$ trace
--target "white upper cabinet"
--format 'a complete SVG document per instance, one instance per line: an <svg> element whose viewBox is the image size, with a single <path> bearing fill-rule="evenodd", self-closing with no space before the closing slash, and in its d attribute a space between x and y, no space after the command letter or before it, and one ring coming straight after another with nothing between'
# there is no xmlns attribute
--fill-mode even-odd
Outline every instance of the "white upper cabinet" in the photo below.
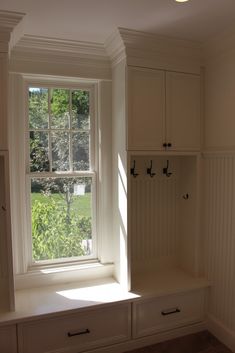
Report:
<svg viewBox="0 0 235 353"><path fill-rule="evenodd" d="M8 150L7 133L8 133L7 128L7 91L8 93L7 86L7 74L8 76L7 65L8 61L7 54L1 54L0 52L0 78L1 76L0 85L0 150Z"/></svg>
<svg viewBox="0 0 235 353"><path fill-rule="evenodd" d="M165 86L164 88L165 75L164 71L129 67L128 72L128 104L128 149L135 150L157 150L161 149L164 141L165 131Z"/></svg>
<svg viewBox="0 0 235 353"><path fill-rule="evenodd" d="M166 72L166 142L171 144L171 150L200 150L200 76L196 75L187 74L171 72Z"/></svg>
<svg viewBox="0 0 235 353"><path fill-rule="evenodd" d="M127 145L129 150L154 150L187 151L195 151L200 150L200 75L187 74L140 68L133 67L129 67L127 79L128 89L128 140Z"/></svg>

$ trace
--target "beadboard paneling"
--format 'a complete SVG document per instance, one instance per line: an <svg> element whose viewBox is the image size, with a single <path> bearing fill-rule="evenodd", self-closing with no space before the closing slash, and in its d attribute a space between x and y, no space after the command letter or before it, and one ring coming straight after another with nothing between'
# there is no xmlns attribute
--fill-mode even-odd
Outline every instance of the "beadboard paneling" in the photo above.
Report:
<svg viewBox="0 0 235 353"><path fill-rule="evenodd" d="M235 220L235 156L231 155L218 155L206 155L204 159L204 223L205 253L205 274L212 283L209 301L209 313L213 314L217 319L221 321L228 327L234 329L235 317L234 305L235 303L235 258L234 254Z"/></svg>
<svg viewBox="0 0 235 353"><path fill-rule="evenodd" d="M176 201L177 195L176 178L154 178L146 177L144 178L137 178L132 180L132 218L133 260L150 260L155 258L172 256L175 254L177 246L177 221L176 212L177 212Z"/></svg>
<svg viewBox="0 0 235 353"><path fill-rule="evenodd" d="M150 267L154 264L158 264L162 263L171 265L176 262L179 230L178 223L178 209L177 204L178 186L179 160L170 159L169 170L172 174L169 178L162 174L163 167L166 166L167 158L153 158L153 167L152 172L157 173L152 177L145 172L150 163L149 157L137 157L136 164L138 175L137 177L131 177L131 215L132 263L136 269L145 266Z"/></svg>

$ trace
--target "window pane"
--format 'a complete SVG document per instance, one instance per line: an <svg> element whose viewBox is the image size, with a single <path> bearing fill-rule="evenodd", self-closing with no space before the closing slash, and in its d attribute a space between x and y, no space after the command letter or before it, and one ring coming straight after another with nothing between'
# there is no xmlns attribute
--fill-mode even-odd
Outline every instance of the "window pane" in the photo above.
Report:
<svg viewBox="0 0 235 353"><path fill-rule="evenodd" d="M89 92L80 90L75 90L77 91L72 91L72 128L75 129L79 129L86 130L90 129L90 125L89 106Z"/></svg>
<svg viewBox="0 0 235 353"><path fill-rule="evenodd" d="M49 159L48 154L48 134L47 132L37 131L30 131L29 135L30 141L30 171L33 172L38 172L49 171L50 169Z"/></svg>
<svg viewBox="0 0 235 353"><path fill-rule="evenodd" d="M73 170L75 171L88 170L90 169L89 156L89 133L87 132L80 132L78 133L73 133L72 137L73 155Z"/></svg>
<svg viewBox="0 0 235 353"><path fill-rule="evenodd" d="M59 89L54 89L52 90L51 91L51 128L56 129L61 129L68 128L69 126L69 90Z"/></svg>
<svg viewBox="0 0 235 353"><path fill-rule="evenodd" d="M31 88L33 87L29 88L29 128L32 129L47 129L48 127L48 89L44 88Z"/></svg>
<svg viewBox="0 0 235 353"><path fill-rule="evenodd" d="M51 135L52 156L52 171L68 171L69 169L69 134L66 132L52 132Z"/></svg>
<svg viewBox="0 0 235 353"><path fill-rule="evenodd" d="M92 224L91 220L92 216L91 202L92 198L91 193L92 178L88 177L70 178L33 178L31 181L31 201L33 257L35 261L65 258L90 255L92 252Z"/></svg>

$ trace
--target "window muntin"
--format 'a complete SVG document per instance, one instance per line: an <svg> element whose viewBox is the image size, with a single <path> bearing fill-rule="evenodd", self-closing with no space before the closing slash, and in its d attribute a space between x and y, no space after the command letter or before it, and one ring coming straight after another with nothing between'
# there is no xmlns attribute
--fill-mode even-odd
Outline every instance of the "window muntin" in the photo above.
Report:
<svg viewBox="0 0 235 353"><path fill-rule="evenodd" d="M31 190L30 206L31 222L32 264L39 262L94 258L96 253L94 229L95 211L95 174L92 163L94 159L93 146L93 128L91 112L91 94L90 90L43 87L35 86L28 86L28 115L29 119L28 126L28 176Z"/></svg>

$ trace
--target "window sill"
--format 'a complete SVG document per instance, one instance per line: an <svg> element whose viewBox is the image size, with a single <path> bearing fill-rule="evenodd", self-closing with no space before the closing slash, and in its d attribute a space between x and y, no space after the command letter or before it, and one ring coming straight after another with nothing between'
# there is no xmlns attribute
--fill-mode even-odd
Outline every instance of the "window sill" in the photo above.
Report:
<svg viewBox="0 0 235 353"><path fill-rule="evenodd" d="M61 265L45 268L47 267L41 267L31 268L27 273L23 274L19 274L15 275L15 286L16 290L38 287L49 286L56 284L62 284L74 282L80 282L96 280L113 276L114 268L113 263L102 264L98 262L88 262L90 263L78 264L69 266L67 265Z"/></svg>
<svg viewBox="0 0 235 353"><path fill-rule="evenodd" d="M0 324L11 323L17 323L29 320L35 320L45 316L50 317L78 312L78 311L102 306L125 301L132 301L140 296L130 292L129 292L121 287L113 278L109 277L109 278L98 279L90 281L75 283L60 284L37 288L31 288L16 290L15 295L15 311L3 313L0 313Z"/></svg>

